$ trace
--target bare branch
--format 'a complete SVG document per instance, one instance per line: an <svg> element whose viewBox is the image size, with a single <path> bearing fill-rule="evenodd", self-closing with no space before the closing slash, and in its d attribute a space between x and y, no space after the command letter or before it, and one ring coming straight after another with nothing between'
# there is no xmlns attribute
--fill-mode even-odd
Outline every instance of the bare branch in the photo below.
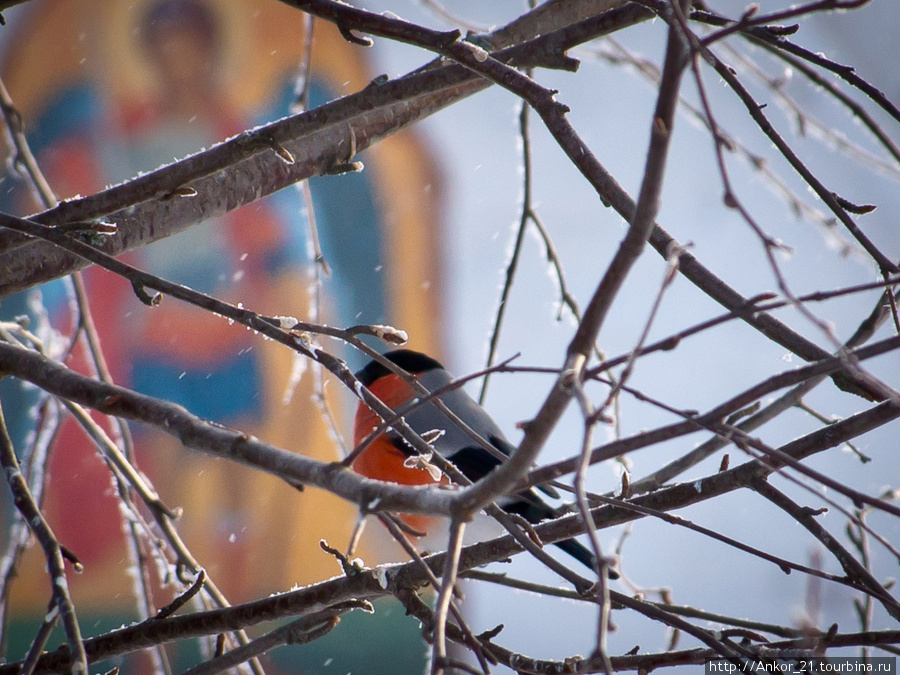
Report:
<svg viewBox="0 0 900 675"><path fill-rule="evenodd" d="M5 372L35 383L49 392L108 414L150 424L179 439L185 446L256 467L294 484L307 484L327 489L359 505L366 511L387 510L448 514L454 498L452 493L436 489L403 487L364 478L338 465L328 464L277 448L240 432L199 419L178 405L85 377L32 351L0 343L0 362Z"/></svg>
<svg viewBox="0 0 900 675"><path fill-rule="evenodd" d="M51 592L51 606L44 624L51 628L58 614L62 619L70 655L70 672L74 675L88 675L88 663L74 606L69 590L64 560L65 552L37 504L21 473L19 463L7 429L2 410L0 408L0 463L3 467L14 502L44 551L50 578ZM39 630L31 652L38 652L49 635L49 630ZM81 568L76 559L76 569Z"/></svg>
<svg viewBox="0 0 900 675"><path fill-rule="evenodd" d="M343 163L352 144L358 153L381 139L487 86L487 82L460 65L414 73L388 82L377 78L366 89L311 110L247 132L202 152L89 197L64 202L55 209L33 217L35 221L48 225L105 220L116 223L116 235L106 240L102 250L113 256L178 232L203 220L218 216L306 178L327 173L332 166ZM83 267L85 262L47 245L19 237L0 238L0 265L6 272L0 284L0 298ZM540 65L549 47L566 48L570 41L582 42L653 16L644 8L628 7L608 15L599 16L497 54L497 59L514 61L520 65ZM290 165L283 160L282 148L295 159Z"/></svg>

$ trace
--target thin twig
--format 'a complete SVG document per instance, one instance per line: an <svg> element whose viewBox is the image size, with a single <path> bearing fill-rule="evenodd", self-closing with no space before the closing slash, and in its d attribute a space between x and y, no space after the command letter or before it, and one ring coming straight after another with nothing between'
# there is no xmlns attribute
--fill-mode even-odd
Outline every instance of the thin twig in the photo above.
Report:
<svg viewBox="0 0 900 675"><path fill-rule="evenodd" d="M375 611L368 601L348 601L293 621L226 653L186 670L182 675L213 675L257 657L277 647L288 644L295 645L309 643L327 634L339 623L339 616L353 609L362 609L370 613Z"/></svg>
<svg viewBox="0 0 900 675"><path fill-rule="evenodd" d="M60 614L56 599L52 598L49 604L48 608L34 637L28 652L23 660L21 671L21 675L32 675L37 664L39 657L43 652L47 641L58 622Z"/></svg>
<svg viewBox="0 0 900 675"><path fill-rule="evenodd" d="M466 524L455 519L450 522L450 534L444 562L444 570L437 599L435 603L434 638L431 675L441 675L445 670L445 662L447 655L446 633L449 608L456 582L458 572L459 560Z"/></svg>
<svg viewBox="0 0 900 675"><path fill-rule="evenodd" d="M422 570L426 575L432 587L439 592L441 587L441 582L421 555L415 548L402 528L400 519L391 514L382 513L377 515L391 535L401 546L409 557L420 564ZM449 610L453 615L463 635L466 646L475 653L485 673L489 672L489 667L486 656L480 643L471 630L456 602L451 598Z"/></svg>
<svg viewBox="0 0 900 675"><path fill-rule="evenodd" d="M594 427L599 417L579 380L573 377L568 385L574 388L574 396L580 407L584 421L579 465L574 478L577 508L585 526L597 564L597 582L595 586L598 607L598 613L596 642L592 658L601 660L606 675L612 675L612 668L607 648L607 639L610 626L610 594L608 580L608 562L604 554L592 519L585 485L587 471L590 466L590 455Z"/></svg>
<svg viewBox="0 0 900 675"><path fill-rule="evenodd" d="M532 196L532 170L531 145L529 125L529 105L522 101L519 117L519 131L522 147L523 186L522 209L511 253L506 266L504 283L498 303L488 348L486 367L492 367L497 352L501 331L524 242L525 234L528 225ZM488 386L490 380L489 376L484 376L478 398L478 404L483 405L486 399ZM530 78L532 71L527 71Z"/></svg>
<svg viewBox="0 0 900 675"><path fill-rule="evenodd" d="M843 545L815 519L814 514L811 510L800 506L762 477L752 482L752 488L762 496L783 510L805 528L831 552L849 577L866 589L865 593L878 600L889 614L896 619L900 618L900 603L888 593L881 583L879 583L864 565L857 561Z"/></svg>
<svg viewBox="0 0 900 675"><path fill-rule="evenodd" d="M60 615L65 631L70 657L70 672L74 675L88 675L88 662L75 609L69 590L62 547L37 504L21 473L17 456L8 432L2 410L0 407L0 463L3 467L14 503L43 549L47 564L51 584L51 613L56 612ZM45 632L40 630L34 641L46 640Z"/></svg>
<svg viewBox="0 0 900 675"><path fill-rule="evenodd" d="M792 18L806 16L815 12L856 9L866 4L871 0L818 0L809 3L793 6L789 9L776 11L761 16L757 15L758 6L753 7L745 12L741 19L707 36L702 42L703 46L707 46L732 34L747 30L751 28L776 24Z"/></svg>
<svg viewBox="0 0 900 675"><path fill-rule="evenodd" d="M850 233L869 254L883 272L896 274L900 269L896 264L885 256L868 238L856 224L835 197L835 193L825 187L780 135L762 111L762 107L757 103L728 66L721 61L708 49L703 49L703 55L741 100L752 118L790 164L829 208Z"/></svg>

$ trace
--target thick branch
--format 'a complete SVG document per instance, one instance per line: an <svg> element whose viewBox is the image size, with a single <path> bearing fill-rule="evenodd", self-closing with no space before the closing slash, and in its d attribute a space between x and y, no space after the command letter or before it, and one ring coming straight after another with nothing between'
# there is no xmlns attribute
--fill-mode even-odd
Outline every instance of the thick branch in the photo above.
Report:
<svg viewBox="0 0 900 675"><path fill-rule="evenodd" d="M241 432L200 419L181 406L83 376L35 352L0 342L0 371L31 382L50 393L73 401L107 414L150 424L177 438L187 447L252 466L277 476L293 484L309 485L328 490L360 506L364 510L394 510L449 515L454 493L432 488L411 488L367 479L339 465L326 463L280 449Z"/></svg>
<svg viewBox="0 0 900 675"><path fill-rule="evenodd" d="M209 218L216 217L311 176L323 174L348 160L351 148L361 151L395 132L486 87L491 84L463 66L450 64L439 68L423 70L385 83L377 79L362 91L245 133L214 147L91 196L62 202L58 207L34 216L32 220L49 225L81 223L102 219L116 223L118 233L104 242L103 250L113 256L176 233ZM52 246L0 231L0 267L5 273L0 283L0 298L87 266L83 260ZM631 5L495 54L497 59L525 66L559 62L552 52L652 18L652 11Z"/></svg>

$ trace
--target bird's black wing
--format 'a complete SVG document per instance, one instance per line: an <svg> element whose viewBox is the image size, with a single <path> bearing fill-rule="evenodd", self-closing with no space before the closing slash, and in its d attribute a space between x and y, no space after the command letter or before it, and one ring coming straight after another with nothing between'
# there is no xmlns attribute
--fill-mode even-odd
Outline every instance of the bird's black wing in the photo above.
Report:
<svg viewBox="0 0 900 675"><path fill-rule="evenodd" d="M504 438L493 436L488 440L506 456L510 456L515 449L515 447ZM539 485L535 487L542 492L553 499L560 499L560 494L553 487L544 485Z"/></svg>

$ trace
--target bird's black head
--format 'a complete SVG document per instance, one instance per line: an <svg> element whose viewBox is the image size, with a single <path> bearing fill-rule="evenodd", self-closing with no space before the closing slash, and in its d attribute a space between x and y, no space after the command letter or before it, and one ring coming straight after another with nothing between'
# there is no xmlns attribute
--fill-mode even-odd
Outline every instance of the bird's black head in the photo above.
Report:
<svg viewBox="0 0 900 675"><path fill-rule="evenodd" d="M412 374L417 374L435 369L442 369L443 367L438 361L422 353L406 349L400 349L385 353L384 357L401 368ZM355 374L356 378L364 385L368 387L375 381L391 372L381 364L373 360L369 362L366 366Z"/></svg>

